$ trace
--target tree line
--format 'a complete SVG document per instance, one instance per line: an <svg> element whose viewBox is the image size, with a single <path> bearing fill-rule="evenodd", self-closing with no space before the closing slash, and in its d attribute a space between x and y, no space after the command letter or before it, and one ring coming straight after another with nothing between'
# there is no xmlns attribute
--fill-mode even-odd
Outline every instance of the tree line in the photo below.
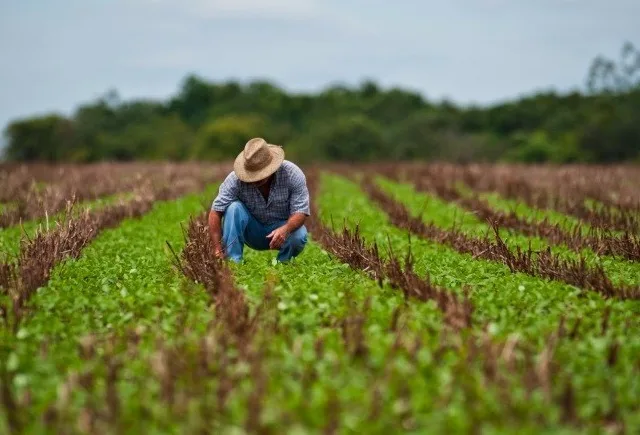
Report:
<svg viewBox="0 0 640 435"><path fill-rule="evenodd" d="M104 160L216 160L233 158L249 138L259 135L285 147L288 157L302 163L324 161L420 160L551 162L555 163L640 161L640 51L626 42L617 61L597 56L590 67L585 90L563 94L543 92L487 107L456 105L448 101L434 102L416 93L399 88L383 89L371 80L354 87L336 85L314 94L288 92L267 81L211 83L193 74L185 78L177 94L165 101L134 100L121 102L116 91L111 91L96 100L79 106L71 117L53 114L12 121L5 129L7 144L5 159L16 161L53 161L90 162Z"/></svg>

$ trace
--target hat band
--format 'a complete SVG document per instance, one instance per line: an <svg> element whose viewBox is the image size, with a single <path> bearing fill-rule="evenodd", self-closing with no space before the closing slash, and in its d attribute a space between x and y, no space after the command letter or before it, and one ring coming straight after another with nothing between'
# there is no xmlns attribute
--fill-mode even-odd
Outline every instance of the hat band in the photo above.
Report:
<svg viewBox="0 0 640 435"><path fill-rule="evenodd" d="M271 163L273 157L271 153L266 149L265 152L261 152L253 156L258 158L253 159L245 160L244 165L245 169L249 171L256 171L260 170L264 168Z"/></svg>

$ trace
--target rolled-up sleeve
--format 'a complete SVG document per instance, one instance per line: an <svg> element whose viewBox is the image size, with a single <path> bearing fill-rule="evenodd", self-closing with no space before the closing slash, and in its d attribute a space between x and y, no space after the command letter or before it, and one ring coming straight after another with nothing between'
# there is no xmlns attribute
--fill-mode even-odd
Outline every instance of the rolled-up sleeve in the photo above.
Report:
<svg viewBox="0 0 640 435"><path fill-rule="evenodd" d="M219 188L218 194L214 200L211 209L220 212L225 212L226 208L234 201L238 200L239 185L239 181L234 172L231 172L222 183Z"/></svg>
<svg viewBox="0 0 640 435"><path fill-rule="evenodd" d="M290 214L298 213L302 213L308 216L310 215L310 201L308 188L306 182L306 178L303 172L299 168L295 168L292 172L290 176L291 193L290 198Z"/></svg>

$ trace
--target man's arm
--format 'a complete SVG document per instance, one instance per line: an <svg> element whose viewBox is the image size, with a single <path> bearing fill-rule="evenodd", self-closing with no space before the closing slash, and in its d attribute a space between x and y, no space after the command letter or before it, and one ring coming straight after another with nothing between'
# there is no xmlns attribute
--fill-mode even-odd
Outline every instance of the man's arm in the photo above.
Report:
<svg viewBox="0 0 640 435"><path fill-rule="evenodd" d="M213 201L208 220L210 236L213 244L214 254L218 257L223 257L222 232L221 220L227 207L234 201L238 199L239 186L237 177L232 171L226 178L220 186L217 197Z"/></svg>
<svg viewBox="0 0 640 435"><path fill-rule="evenodd" d="M307 216L303 213L296 212L291 215L285 225L288 233L289 234L295 231L299 228L305 223Z"/></svg>
<svg viewBox="0 0 640 435"><path fill-rule="evenodd" d="M222 245L222 233L221 222L223 213L219 212L215 210L211 210L209 214L208 225L209 223L209 231L215 256L219 258L224 258L224 251Z"/></svg>

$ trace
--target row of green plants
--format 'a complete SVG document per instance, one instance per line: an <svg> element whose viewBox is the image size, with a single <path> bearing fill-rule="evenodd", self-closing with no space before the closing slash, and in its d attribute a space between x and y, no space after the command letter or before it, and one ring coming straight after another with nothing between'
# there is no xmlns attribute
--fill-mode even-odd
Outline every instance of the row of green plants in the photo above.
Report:
<svg viewBox="0 0 640 435"><path fill-rule="evenodd" d="M418 238L391 225L386 214L373 203L361 189L358 183L340 176L325 174L323 178L327 194L318 198L321 209L325 209L334 222L353 228L357 225L365 238L371 242L391 246L395 252L401 254L411 249L415 258L415 268L422 274L429 273L434 282L454 290L461 290L464 284L474 285L477 294L480 288L485 289L488 298L487 309L491 309L506 322L498 328L510 333L514 327L524 331L531 327L536 328L551 319L541 318L525 306L540 298L544 298L544 304L550 315L572 314L571 310L594 309L602 314L607 306L620 315L619 320L632 319L638 308L638 302L628 301L605 300L593 292L588 292L559 282L542 280L520 273L511 274L506 266L494 262L474 260L470 255L461 254L446 246ZM419 208L424 205L422 201L417 200ZM494 292L488 289L500 289ZM431 216L424 216L425 221Z"/></svg>
<svg viewBox="0 0 640 435"><path fill-rule="evenodd" d="M184 216L184 204L158 205L155 211L139 220L126 221L117 229L106 232L85 249L82 259L58 266L47 286L33 300L34 314L17 333L17 348L9 357L9 369L15 371L18 397L29 391L32 415L46 415L51 406L61 402L56 393L62 385L69 385L69 374L100 365L100 361L88 360L85 349L94 349L105 334L124 334L129 326L136 331L151 331L145 335L165 338L180 335L181 330L173 324L179 317L178 311L195 319L181 319L181 326L205 325L208 316L205 289L186 285L183 277L168 268L170 259L160 249L158 229L165 227L164 235L172 234L170 242L174 249L180 249L178 223L165 217L167 210ZM402 305L402 294L385 285L381 290L378 284L329 257L326 251L311 243L305 256L295 265L274 267L268 254L248 252L247 264L236 269L237 285L246 291L254 306L260 305L265 282L274 276L280 325L287 330L273 345L280 350L273 364L273 392L280 391L288 400L273 394L270 400L271 412L286 415L288 406L298 411L307 406L308 397L299 390L303 385L291 384L301 366L290 346L307 348L319 340L327 340L330 353L333 340L337 340L336 363L348 364L348 353L341 349L339 324L341 316L348 316L352 301L361 306L366 295L373 296L373 313L383 324L391 322L394 310ZM431 304L408 306L407 317L415 310L415 320L421 329L438 330L438 310ZM151 353L140 350L128 371L146 387L145 379L153 384L154 378L139 370ZM228 409L230 422L240 420L244 411L245 395L240 392L230 395ZM322 396L338 385L334 366L325 361ZM357 403L363 390L370 387L361 375L361 384L341 399L347 403ZM357 377L361 367L355 364L340 370L342 382ZM313 406L298 423L312 424L320 418ZM344 418L353 425L363 418L362 409L355 408ZM126 409L140 409L142 405L131 396ZM150 417L156 423L164 424L159 412ZM76 397L77 412L87 403ZM189 204L191 213L197 204L192 197ZM34 428L47 422L42 420L33 420ZM44 352L42 343L56 343ZM165 305L173 300L170 295L181 302ZM142 416L128 411L138 421ZM288 384L294 389L289 391L281 387ZM84 350L79 353L74 350L79 346ZM320 406L324 400L321 396L317 401ZM192 345L197 334L191 334ZM311 272L305 274L299 273L303 269ZM115 285L116 278L123 285ZM167 424L181 424L179 420Z"/></svg>
<svg viewBox="0 0 640 435"><path fill-rule="evenodd" d="M96 238L80 259L57 266L49 283L32 300L33 312L16 335L15 350L8 358L19 403L28 411L27 428L35 431L56 420L75 432L144 431L150 433L209 430L225 433L261 432L328 433L347 432L420 431L451 432L523 430L579 432L587 426L632 431L640 426L637 414L638 377L634 357L639 352L637 302L606 300L594 293L521 274L511 274L505 266L465 256L441 245L414 238L390 224L384 213L370 202L357 184L335 175L323 175L321 189L314 197L323 224L358 229L368 243L378 242L383 258L403 258L411 250L416 272L458 295L468 285L474 308L471 328L448 329L435 302L407 299L386 280L380 282L338 260L315 232L303 254L290 264L273 264L274 253L247 250L244 265L229 265L239 294L246 296L247 321L227 319L237 327L219 326L221 314L210 303L244 316L245 302L230 303L228 293L185 279L181 267L170 267L186 241L180 226L188 216L201 214L214 192L159 204L141 220L129 220Z"/></svg>
<svg viewBox="0 0 640 435"><path fill-rule="evenodd" d="M272 265L270 253L248 253L246 267L236 267L236 283L252 297L254 313L268 299L272 314L253 328L245 341L230 347L226 342L232 334L241 336L246 331L208 329L204 336L211 341L206 346L202 341L203 331L167 341L166 334L150 333L161 344L153 346L153 352L138 342L140 336L102 343L99 338L82 340L77 375L65 377L62 383L63 398L58 397L56 421L75 422L80 430L104 428L113 414L118 416L116 427L132 430L144 427L151 432L198 429L211 425L226 434L245 426L269 433L286 428L305 432L347 430L385 431L396 428L469 431L474 424L495 429L513 424L533 429L545 415L545 424L555 427L564 416L548 412L547 398L528 394L528 388L508 365L532 363L517 361L520 351L492 341L492 335L476 331L487 344L478 344L470 332L447 331L433 303L404 304L398 291L377 283L333 260L319 247L311 242L306 264L301 260L288 265ZM204 351L216 358L206 367L214 371L200 373L199 359ZM505 364L498 376L486 374L486 364ZM517 394L510 396L506 407L502 396L512 388ZM498 350L510 349L504 360L496 358ZM299 293L303 287L311 291L303 301ZM325 299L330 301L332 312L327 316ZM108 377L118 367L119 377ZM290 282L298 291L286 291ZM89 415L89 422L82 420L83 411ZM318 280L317 276L330 277L328 282ZM301 268L312 271L309 276L301 273ZM199 371L195 380L188 370ZM260 294L252 292L245 278ZM239 270L254 270L242 276ZM480 408L470 401L480 401Z"/></svg>
<svg viewBox="0 0 640 435"><path fill-rule="evenodd" d="M414 216L421 216L425 222L431 222L443 229L457 228L465 234L476 236L493 235L493 231L490 225L469 211L453 203L444 201L434 195L424 192L419 192L409 183L397 183L379 176L376 180L381 188L395 199L407 207ZM552 253L557 254L560 258L577 259L581 256L586 259L589 266L602 265L607 274L615 284L624 283L630 285L638 285L640 273L640 263L617 257L599 256L591 250L585 249L577 253L562 245L550 246L548 241L540 237L533 237L524 235L502 227L498 233L512 251L518 249L526 251L530 247L535 251L543 251L549 247ZM530 210L521 209L521 213L525 213L526 217L541 217Z"/></svg>
<svg viewBox="0 0 640 435"><path fill-rule="evenodd" d="M603 417L612 407L620 407L630 423L638 423L632 412L638 408L635 399L622 403L625 397L630 400L639 390L636 382L627 383L635 370L640 343L635 337L640 326L637 315L640 309L637 301L606 300L597 294L558 282L539 279L520 273L511 273L505 265L476 259L430 241L411 238L407 233L391 226L385 214L371 203L355 182L333 175L324 178L327 193L319 198L321 209L329 210L335 222L343 222L352 229L357 225L367 240L381 244L389 243L397 255L412 250L415 260L414 268L421 274L429 274L434 283L459 291L466 285L472 286L470 297L475 307L475 319L488 323L492 331L501 336L516 334L523 339L544 346L544 337L562 321L575 326L579 331L576 340L557 349L557 355L563 365L572 371L576 383L584 388L575 393L584 415L595 419ZM616 367L612 370L601 363L612 343L620 343L622 351ZM601 394L612 386L620 389L613 395ZM606 321L607 327L604 335L602 324Z"/></svg>
<svg viewBox="0 0 640 435"><path fill-rule="evenodd" d="M22 239L32 239L38 231L48 231L48 229L53 228L59 223L63 222L70 215L66 209L42 218L32 219L26 220L17 224L0 228L0 252L10 258L15 258L18 254L20 250L20 244ZM105 196L95 200L87 201L80 201L75 203L70 216L76 216L86 210L97 210L113 204L119 201L125 201L131 198L131 194L126 193L122 194Z"/></svg>
<svg viewBox="0 0 640 435"><path fill-rule="evenodd" d="M41 424L36 417L44 415L51 404L55 403L59 388L69 373L84 366L77 349L85 340L99 339L106 334L122 332L135 323L136 327L175 335L181 321L196 326L207 313L206 297L189 282L172 272L172 258L167 242L178 250L183 242L181 225L189 216L202 208L202 204L208 202L216 189L215 185L209 187L204 193L188 195L175 201L156 201L151 211L137 219L126 219L116 228L103 231L84 249L80 258L63 261L54 268L47 283L34 294L28 306L29 313L22 321L18 330L14 332L3 327L2 358L12 383L16 397L28 404L20 413L23 423Z"/></svg>
<svg viewBox="0 0 640 435"><path fill-rule="evenodd" d="M409 181L420 190L432 193L447 201L459 203L465 207L482 211L487 207L483 201L486 195L509 200L511 206L533 207L539 209L542 219L545 213L549 212L550 225L557 223L567 231L575 229L585 236L596 230L603 233L617 235L640 233L637 187L640 173L634 165L604 166L573 165L569 166L533 165L493 165L479 164L455 165L442 163L410 164L379 163L360 167L362 172L372 171L396 181ZM574 224L567 228L568 221Z"/></svg>
<svg viewBox="0 0 640 435"><path fill-rule="evenodd" d="M551 209L540 209L532 207L520 201L502 197L499 193L493 192L475 192L479 198L485 201L497 210L507 213L513 211L519 216L534 219L538 221L546 219L549 223L559 225L569 230L579 225L583 234L588 232L591 228L590 225L573 216Z"/></svg>

